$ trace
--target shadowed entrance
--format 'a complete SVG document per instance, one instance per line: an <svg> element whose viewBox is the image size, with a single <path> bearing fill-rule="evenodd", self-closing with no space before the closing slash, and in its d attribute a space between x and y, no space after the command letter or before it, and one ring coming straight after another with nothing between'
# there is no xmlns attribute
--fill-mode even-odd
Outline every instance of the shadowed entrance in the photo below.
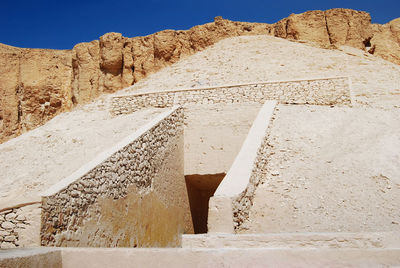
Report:
<svg viewBox="0 0 400 268"><path fill-rule="evenodd" d="M207 233L208 207L208 203L210 198L214 193L222 180L226 174L224 173L218 173L220 174L194 175L186 175L185 178L188 194L194 229L195 234L202 233Z"/></svg>

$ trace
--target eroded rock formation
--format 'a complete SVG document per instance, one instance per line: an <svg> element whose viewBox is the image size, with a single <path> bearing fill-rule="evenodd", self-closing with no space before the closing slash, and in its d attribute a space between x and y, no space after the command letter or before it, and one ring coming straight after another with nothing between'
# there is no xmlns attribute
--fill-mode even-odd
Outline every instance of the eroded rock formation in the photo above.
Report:
<svg viewBox="0 0 400 268"><path fill-rule="evenodd" d="M274 24L235 22L216 17L214 22L194 27L186 31L165 30L148 36L127 38L118 33L109 33L92 42L78 44L71 50L26 49L13 47L0 44L0 143L44 123L59 113L70 110L74 105L87 102L104 93L109 93L131 85L145 77L149 74L177 61L183 56L190 55L207 47L224 38L243 35L261 35L266 34L288 39L309 41L326 48L334 48L339 45L346 45L365 50L400 65L400 19L396 19L384 25L373 25L369 13L345 9L334 9L325 11L311 11L300 14L294 14Z"/></svg>
<svg viewBox="0 0 400 268"><path fill-rule="evenodd" d="M374 34L370 41L370 52L384 59L395 63L400 65L400 18L397 18L388 23L384 25L374 25Z"/></svg>
<svg viewBox="0 0 400 268"><path fill-rule="evenodd" d="M288 17L280 21L274 25L275 36L290 39L301 40L305 40L313 42L323 46L338 45L346 45L362 49L366 48L364 42L373 36L373 29L371 23L371 19L369 13L346 9L333 9L325 11L310 11L300 14L293 14Z"/></svg>

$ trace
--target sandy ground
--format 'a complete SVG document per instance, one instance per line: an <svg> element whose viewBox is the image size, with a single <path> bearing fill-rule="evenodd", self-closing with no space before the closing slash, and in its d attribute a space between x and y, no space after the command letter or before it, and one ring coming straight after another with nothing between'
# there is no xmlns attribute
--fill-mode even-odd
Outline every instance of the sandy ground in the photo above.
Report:
<svg viewBox="0 0 400 268"><path fill-rule="evenodd" d="M98 103L79 108L74 111L59 115L45 125L0 145L0 208L29 201L38 200L39 193L69 175L89 161L99 153L110 147L118 141L127 136L158 114L163 109L153 109L140 111L133 114L116 117L111 117L109 113L103 106L98 104L103 102L100 99Z"/></svg>
<svg viewBox="0 0 400 268"><path fill-rule="evenodd" d="M140 81L132 87L123 90L123 92L144 92L168 89L213 86L250 82L300 79L307 78L316 78L340 76L350 76L352 79L354 99L356 103L378 107L400 107L400 66L391 63L360 50L344 46L337 50L331 50L312 47L308 45L268 36L243 36L223 40L203 51L182 60L151 75L147 79Z"/></svg>
<svg viewBox="0 0 400 268"><path fill-rule="evenodd" d="M262 184L257 188L249 219L243 226L242 232L254 233L295 232L352 232L375 231L400 231L400 110L388 111L369 108L334 108L318 106L293 106L279 105L269 138L269 142L272 155L268 163L268 174Z"/></svg>

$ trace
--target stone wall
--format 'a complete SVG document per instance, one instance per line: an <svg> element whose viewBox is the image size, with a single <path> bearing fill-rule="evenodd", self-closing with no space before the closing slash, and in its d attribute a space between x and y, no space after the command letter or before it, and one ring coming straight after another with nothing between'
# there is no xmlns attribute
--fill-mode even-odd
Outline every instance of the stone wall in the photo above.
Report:
<svg viewBox="0 0 400 268"><path fill-rule="evenodd" d="M255 119L243 144L231 167L209 202L208 229L208 233L234 233L235 230L247 216L248 210L252 203L254 192L264 173L265 166L268 160L268 154L266 154L264 149L268 144L267 139L269 126L274 114L276 103L275 101L266 101Z"/></svg>
<svg viewBox="0 0 400 268"><path fill-rule="evenodd" d="M175 108L170 111L162 114L132 135L122 141L108 151L103 153L88 164L44 193L42 199L42 213L41 242L43 246L148 247L180 246L180 234L193 232L192 224L183 170L183 108Z"/></svg>
<svg viewBox="0 0 400 268"><path fill-rule="evenodd" d="M25 229L27 225L25 217L19 213L19 209L15 208L0 212L0 248L13 248L19 246L19 229Z"/></svg>
<svg viewBox="0 0 400 268"><path fill-rule="evenodd" d="M272 267L400 267L400 250L397 243L386 244L388 234L332 234L286 234L270 236L266 235L261 236L245 237L236 235L231 237L221 236L205 237L216 242L211 248L203 247L168 248L164 249L152 248L141 249L125 248L64 248L60 249L48 248L23 249L8 251L0 254L0 267L5 268L28 267L55 267L74 268L79 267L92 268L133 267L158 267L167 262L169 267L255 267L263 267L267 264ZM225 247L218 246L225 243Z"/></svg>
<svg viewBox="0 0 400 268"><path fill-rule="evenodd" d="M251 206L252 206L256 188L259 184L265 177L268 162L271 155L271 150L269 150L270 146L268 140L270 125L269 125L262 142L260 146L257 151L257 156L254 162L249 181L249 183L245 190L238 196L233 200L232 208L233 212L233 218L234 230L238 229L243 222L248 219Z"/></svg>
<svg viewBox="0 0 400 268"><path fill-rule="evenodd" d="M30 247L39 245L39 238L40 204L37 202L28 203L22 204L12 207L0 209L0 248Z"/></svg>
<svg viewBox="0 0 400 268"><path fill-rule="evenodd" d="M10 250L4 251L0 253L0 268L17 268L28 267L35 268L40 267L53 268L57 268L64 267L62 261L62 253L60 249L52 248L43 248L38 247L34 248L29 248Z"/></svg>
<svg viewBox="0 0 400 268"><path fill-rule="evenodd" d="M338 77L336 78L330 78L292 81L263 82L250 84L230 85L211 88L196 88L184 90L174 90L116 96L112 98L112 113L116 115L123 114L127 114L148 107L167 107L175 105L194 104L236 103L249 102L254 102L263 103L267 100L276 100L281 103L302 104L329 105L351 105L349 79L345 77Z"/></svg>

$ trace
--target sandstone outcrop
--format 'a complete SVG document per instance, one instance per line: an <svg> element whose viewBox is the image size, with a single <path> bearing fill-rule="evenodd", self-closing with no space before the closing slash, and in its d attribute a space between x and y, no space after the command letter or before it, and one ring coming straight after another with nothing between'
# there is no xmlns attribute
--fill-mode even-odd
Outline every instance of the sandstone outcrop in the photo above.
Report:
<svg viewBox="0 0 400 268"><path fill-rule="evenodd" d="M400 65L400 18L396 18L398 19L393 20L387 24L383 25L374 25L376 30L375 29L374 34L370 41L370 52L377 56L389 61L393 62Z"/></svg>
<svg viewBox="0 0 400 268"><path fill-rule="evenodd" d="M310 11L300 14L293 14L286 18L280 21L274 25L274 35L278 37L297 40L304 40L313 42L323 46L336 45L346 45L362 49L364 49L366 40L370 40L373 35L373 30L371 24L371 19L369 13L347 9L332 9L325 11Z"/></svg>
<svg viewBox="0 0 400 268"><path fill-rule="evenodd" d="M333 9L325 11L309 11L302 14L294 14L274 24L236 22L216 17L214 22L194 27L186 31L165 30L148 36L127 38L118 33L109 33L92 42L78 44L71 50L25 49L0 44L0 143L44 123L59 113L70 110L74 105L85 103L104 93L110 93L131 85L145 77L149 74L178 61L181 57L195 53L225 38L243 35L271 35L288 39L309 41L322 47L331 48L341 45L346 45L365 50L400 65L400 19L396 19L384 25L372 25L369 13L347 9Z"/></svg>
<svg viewBox="0 0 400 268"><path fill-rule="evenodd" d="M0 46L0 141L5 140L44 123L60 112L68 110L72 107L70 102L71 96L71 51L35 49L23 49L13 48L6 46Z"/></svg>

